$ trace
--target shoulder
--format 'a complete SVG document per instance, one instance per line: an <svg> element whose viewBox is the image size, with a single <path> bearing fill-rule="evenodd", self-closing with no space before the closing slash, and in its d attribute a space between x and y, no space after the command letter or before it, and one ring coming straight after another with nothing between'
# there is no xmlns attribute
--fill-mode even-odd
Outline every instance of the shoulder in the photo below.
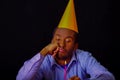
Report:
<svg viewBox="0 0 120 80"><path fill-rule="evenodd" d="M96 57L93 57L91 52L83 50L77 49L75 55L76 53L76 58L78 62L84 70L89 67L93 65L91 64L97 63L96 59L94 58Z"/></svg>
<svg viewBox="0 0 120 80"><path fill-rule="evenodd" d="M78 48L75 52L76 56L81 58L83 57L86 58L84 57L88 57L92 56L92 53L91 52L79 49Z"/></svg>
<svg viewBox="0 0 120 80"><path fill-rule="evenodd" d="M80 62L80 63L85 65L86 64L90 62L91 60L95 60L95 58L93 57L91 52L83 50L77 49L76 52L75 51L77 61Z"/></svg>

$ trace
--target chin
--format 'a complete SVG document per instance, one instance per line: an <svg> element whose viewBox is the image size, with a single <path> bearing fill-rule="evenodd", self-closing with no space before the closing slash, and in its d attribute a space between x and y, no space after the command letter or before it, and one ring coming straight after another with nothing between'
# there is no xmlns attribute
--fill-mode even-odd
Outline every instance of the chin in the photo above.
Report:
<svg viewBox="0 0 120 80"><path fill-rule="evenodd" d="M61 59L66 59L68 57L65 55L60 55L62 54L56 56L58 57L56 58Z"/></svg>

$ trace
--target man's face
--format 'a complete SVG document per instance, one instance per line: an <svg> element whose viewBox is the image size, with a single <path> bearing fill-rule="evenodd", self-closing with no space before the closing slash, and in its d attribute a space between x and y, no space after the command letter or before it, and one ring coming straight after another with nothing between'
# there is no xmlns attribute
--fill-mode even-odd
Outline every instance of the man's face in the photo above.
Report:
<svg viewBox="0 0 120 80"><path fill-rule="evenodd" d="M71 58L72 55L74 50L75 50L77 45L76 44L78 43L75 43L75 32L71 30L62 28L57 28L55 32L53 37L52 42L54 42L58 44L59 50L57 54L56 53L56 58L60 59L64 59Z"/></svg>

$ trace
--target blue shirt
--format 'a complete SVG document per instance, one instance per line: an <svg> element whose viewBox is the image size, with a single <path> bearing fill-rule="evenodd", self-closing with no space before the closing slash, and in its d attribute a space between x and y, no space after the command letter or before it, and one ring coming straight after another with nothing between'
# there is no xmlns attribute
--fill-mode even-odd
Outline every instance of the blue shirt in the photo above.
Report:
<svg viewBox="0 0 120 80"><path fill-rule="evenodd" d="M78 49L73 53L73 54L72 58L70 62L67 66L66 75L67 80L70 80L68 79L74 76L78 76L81 80L115 80L115 79L112 73L110 72L95 59L89 52ZM24 65L21 67L16 77L16 80L64 80L64 68L62 67L58 64L56 62L52 56L50 55L45 56L45 57L43 56L39 53L37 54L29 60L25 61Z"/></svg>

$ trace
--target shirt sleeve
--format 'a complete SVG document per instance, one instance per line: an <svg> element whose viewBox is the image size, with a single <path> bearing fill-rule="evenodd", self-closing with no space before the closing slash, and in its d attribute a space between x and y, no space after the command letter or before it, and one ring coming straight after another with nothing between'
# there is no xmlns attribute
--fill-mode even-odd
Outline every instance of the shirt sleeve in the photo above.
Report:
<svg viewBox="0 0 120 80"><path fill-rule="evenodd" d="M89 54L85 55L85 65L86 71L90 76L91 77L86 80L115 80L114 76L113 75L110 71L106 70L108 69L106 68L102 65L101 66L100 62L97 61L91 54L92 53L87 53Z"/></svg>
<svg viewBox="0 0 120 80"><path fill-rule="evenodd" d="M37 72L42 63L44 59L44 56L43 56L39 53L37 54L32 58L31 59L24 62L24 64L20 69L16 77L16 80L35 80L38 76ZM39 74L39 79L42 80L40 78L42 78L42 73L41 75Z"/></svg>

